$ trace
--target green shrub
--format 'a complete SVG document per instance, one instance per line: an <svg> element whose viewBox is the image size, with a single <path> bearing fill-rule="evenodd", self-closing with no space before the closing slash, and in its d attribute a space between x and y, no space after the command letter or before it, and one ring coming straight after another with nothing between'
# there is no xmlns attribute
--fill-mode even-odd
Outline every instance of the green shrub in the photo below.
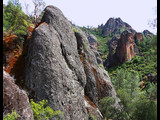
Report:
<svg viewBox="0 0 160 120"><path fill-rule="evenodd" d="M133 116L133 120L157 120L157 102L155 102L151 100L145 99L147 98L143 95L139 95L141 96L137 96L134 101L133 104L135 108L132 115Z"/></svg>
<svg viewBox="0 0 160 120"><path fill-rule="evenodd" d="M100 107L100 109L104 117L104 120L128 120L128 118L125 112L116 108L115 109L114 103L115 105L115 99L111 97L104 97L104 98L100 100L101 109Z"/></svg>
<svg viewBox="0 0 160 120"><path fill-rule="evenodd" d="M27 35L27 28L31 22L28 18L27 16L22 10L21 3L20 5L19 0L9 0L7 5L3 11L3 31L7 33L7 35L14 34L18 36L18 41L22 44L24 41L24 36Z"/></svg>
<svg viewBox="0 0 160 120"><path fill-rule="evenodd" d="M89 118L87 119L92 120L96 120L95 116L93 116L90 112L89 114Z"/></svg>
<svg viewBox="0 0 160 120"><path fill-rule="evenodd" d="M103 68L103 65L101 64L99 64L99 67Z"/></svg>
<svg viewBox="0 0 160 120"><path fill-rule="evenodd" d="M83 45L84 49L85 53L86 52L88 48L88 44L85 40Z"/></svg>
<svg viewBox="0 0 160 120"><path fill-rule="evenodd" d="M49 120L49 119L54 117L60 120L60 119L59 115L62 114L63 116L63 114L60 110L56 111L55 111L49 106L47 106L48 101L46 100L38 101L40 102L36 103L32 100L34 99L31 99L31 107L33 111L34 119L37 120L43 120L41 119Z"/></svg>
<svg viewBox="0 0 160 120"><path fill-rule="evenodd" d="M4 116L3 120L17 120L17 119L19 115L19 114L15 112L17 111L14 111L10 114L9 112L8 114Z"/></svg>
<svg viewBox="0 0 160 120"><path fill-rule="evenodd" d="M81 32L74 27L72 27L72 30L75 32L79 33Z"/></svg>

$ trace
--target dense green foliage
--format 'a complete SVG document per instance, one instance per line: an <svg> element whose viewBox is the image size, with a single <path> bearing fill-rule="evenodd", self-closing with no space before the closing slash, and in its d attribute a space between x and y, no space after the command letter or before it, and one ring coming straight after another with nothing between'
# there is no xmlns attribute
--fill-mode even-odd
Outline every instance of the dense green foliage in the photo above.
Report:
<svg viewBox="0 0 160 120"><path fill-rule="evenodd" d="M49 120L49 118L51 118L55 117L60 120L60 116L58 115L63 114L60 110L56 111L55 111L49 106L47 106L48 101L46 100L38 101L40 102L36 103L31 99L31 107L33 111L34 119L37 120L43 120L41 119Z"/></svg>
<svg viewBox="0 0 160 120"><path fill-rule="evenodd" d="M103 114L103 115L105 118L107 120L111 119L112 120L119 120L125 115L121 112L119 111L121 110L116 109L114 105L115 103L115 99L111 97L106 97L100 100L101 109L100 107L100 109Z"/></svg>
<svg viewBox="0 0 160 120"><path fill-rule="evenodd" d="M155 36L152 38L144 38L144 42L138 43L139 55L135 56L132 60L121 65L111 68L107 69L111 78L111 80L117 92L117 95L120 99L121 111L117 112L117 113L110 116L111 119L116 120L156 120L157 118L157 83L152 83L146 79L145 83L145 89L141 90L140 85L145 76L147 78L147 74L153 73L157 78L157 37ZM106 109L102 109L102 112L106 114L115 113L115 110L110 110L109 112L107 107ZM109 98L103 98L103 103L101 102L102 106L106 106L106 104L109 104ZM121 114L121 118L116 118L114 117L120 114ZM108 118L107 114L104 116ZM113 105L114 103L110 104Z"/></svg>
<svg viewBox="0 0 160 120"><path fill-rule="evenodd" d="M134 91L132 91L128 88L122 87L117 91L117 95L121 101L119 103L121 106L120 110L115 109L113 106L115 102L115 101L113 98L107 97L100 100L101 107L101 111L103 114L105 118L115 120L156 120L157 118L157 101L155 101L148 99L146 93L141 91L138 89L138 85ZM127 82L125 86L129 86L127 84ZM130 85L132 86L131 83Z"/></svg>
<svg viewBox="0 0 160 120"><path fill-rule="evenodd" d="M134 99L133 104L135 106L132 106L136 109L133 109L133 113L132 115L134 120L157 120L157 102L150 100L146 99L146 97L142 95L140 97L140 95Z"/></svg>
<svg viewBox="0 0 160 120"><path fill-rule="evenodd" d="M93 116L90 112L89 115L88 120L96 120L95 116Z"/></svg>
<svg viewBox="0 0 160 120"><path fill-rule="evenodd" d="M3 32L7 32L8 35L13 34L17 35L20 41L23 42L24 40L23 36L27 34L27 28L31 22L26 18L28 18L26 14L22 11L22 8L19 2L19 0L9 0L9 1L6 7L4 7L3 14Z"/></svg>
<svg viewBox="0 0 160 120"><path fill-rule="evenodd" d="M15 112L17 111L14 111L10 114L11 113L6 113L8 114L4 116L3 119L4 120L17 120L17 119L19 115L19 114Z"/></svg>
<svg viewBox="0 0 160 120"><path fill-rule="evenodd" d="M118 91L118 90L123 88L129 95L130 93L131 98L135 98L133 97L137 95L136 94L139 88L138 85L139 87L139 76L138 72L131 70L133 71L128 72L122 69L118 70L117 69L117 73L116 76L112 78L112 82L114 85L116 90Z"/></svg>

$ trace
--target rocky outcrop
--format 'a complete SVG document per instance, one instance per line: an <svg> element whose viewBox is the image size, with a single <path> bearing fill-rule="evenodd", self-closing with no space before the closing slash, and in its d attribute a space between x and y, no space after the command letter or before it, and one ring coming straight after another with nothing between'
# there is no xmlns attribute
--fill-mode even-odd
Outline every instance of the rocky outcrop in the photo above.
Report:
<svg viewBox="0 0 160 120"><path fill-rule="evenodd" d="M128 30L133 33L134 32L136 31L134 30L133 30L131 26L125 22L122 21L121 18L110 18L106 23L105 25L98 26L98 29L102 29L102 34L103 36L108 35L114 34L114 36L115 34L118 38L122 32L126 30Z"/></svg>
<svg viewBox="0 0 160 120"><path fill-rule="evenodd" d="M105 69L106 67L115 66L113 65L117 64L118 61L117 60L116 55L115 57L116 50L118 43L118 42L120 38L118 37L114 37L110 40L109 41L108 43L107 43L109 47L109 52L108 57L106 61L104 63Z"/></svg>
<svg viewBox="0 0 160 120"><path fill-rule="evenodd" d="M86 33L86 35L90 45L95 46L97 49L98 44L97 39L93 34Z"/></svg>
<svg viewBox="0 0 160 120"><path fill-rule="evenodd" d="M115 66L119 64L121 64L127 61L129 61L137 54L138 54L137 46L136 46L133 33L131 33L131 32L127 30L125 31L121 34L121 36L119 40L117 37L113 39L109 42L109 55L107 59L104 63L104 66L107 67L111 67Z"/></svg>
<svg viewBox="0 0 160 120"><path fill-rule="evenodd" d="M60 110L64 112L63 120L68 120L75 119L80 120L89 118L84 104L84 87L86 83L86 78L82 63L81 63L77 49L77 45L76 38L72 29L72 26L68 20L64 16L62 12L58 8L51 6L45 7L45 12L43 17L42 22L35 30L29 43L28 53L27 57L25 81L27 86L34 92L34 96L36 101L47 99L48 101L48 105L52 107L55 110Z"/></svg>
<svg viewBox="0 0 160 120"><path fill-rule="evenodd" d="M153 38L154 34L147 30L144 30L143 33L144 37L149 38Z"/></svg>
<svg viewBox="0 0 160 120"><path fill-rule="evenodd" d="M64 112L63 120L88 120L88 112L91 111L96 116L97 120L99 120L102 118L101 114L98 109L99 105L99 100L106 96L115 97L116 101L115 107L119 107L118 103L119 99L116 97L116 93L110 80L108 73L104 70L103 65L99 66L102 62L100 55L97 51L94 45L89 45L89 40L84 32L80 30L73 32L71 23L66 19L61 11L57 8L53 6L47 6L45 10L41 23L34 31L28 45L28 53L26 57L25 78L25 83L30 90L30 93L34 93L34 99L37 101L45 99L49 100L48 101L48 105L52 107L55 110L60 110Z"/></svg>
<svg viewBox="0 0 160 120"><path fill-rule="evenodd" d="M127 31L124 31L121 35L121 37L118 43L118 45L117 49L116 54L119 59L120 63L125 63L123 62L129 61L133 58L135 54L134 53L134 46L135 42L134 44L133 34Z"/></svg>
<svg viewBox="0 0 160 120"><path fill-rule="evenodd" d="M103 64L103 62L101 58L102 53L100 51L99 52L97 48L99 45L98 41L97 43L97 38L92 34L90 34L87 32L86 31L84 36L88 37L85 39L89 39L85 41L86 42L82 44L88 43L86 44L88 45L90 50L94 53L98 64ZM77 27L75 28L79 30L80 33L80 30L82 35L83 34L81 30L78 28Z"/></svg>
<svg viewBox="0 0 160 120"><path fill-rule="evenodd" d="M15 110L20 116L19 115L18 119L23 120L33 120L33 114L29 101L28 97L25 91L20 89L15 83L15 81L7 72L3 71L3 115L7 114L5 113L10 113Z"/></svg>
<svg viewBox="0 0 160 120"><path fill-rule="evenodd" d="M135 42L137 45L138 42L142 42L143 40L143 34L141 33L136 33L134 37Z"/></svg>
<svg viewBox="0 0 160 120"><path fill-rule="evenodd" d="M116 99L115 93L113 96L113 91L114 89L111 82L108 74L104 69L103 65L101 64L102 62L102 60L100 57L100 55L96 49L91 45L89 43L89 38L88 40L86 35L85 37L85 33L83 33L79 28L79 32L75 32L75 35L77 39L78 46L80 46L77 48L81 48L83 49L79 50L79 54L82 62L84 64L84 68L86 75L87 79L87 83L85 87L85 95L86 95L92 100L94 104L98 106L98 101L104 97L106 96L115 97ZM101 60L101 62L99 62L98 58L99 59ZM86 46L87 44L87 48Z"/></svg>

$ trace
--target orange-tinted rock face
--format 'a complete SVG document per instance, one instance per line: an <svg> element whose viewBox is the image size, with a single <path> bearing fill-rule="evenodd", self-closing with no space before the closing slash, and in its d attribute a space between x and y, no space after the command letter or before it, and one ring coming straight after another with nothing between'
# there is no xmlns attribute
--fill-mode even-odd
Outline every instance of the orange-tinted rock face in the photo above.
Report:
<svg viewBox="0 0 160 120"><path fill-rule="evenodd" d="M127 31L124 31L121 35L120 39L116 39L111 42L110 44L111 48L110 46L110 51L108 60L106 60L105 64L104 62L105 67L111 67L115 66L119 64L121 64L127 61L130 61L135 55L135 46L134 37L132 33L126 30ZM114 45L113 43L115 42L116 44ZM115 52L112 51L114 50Z"/></svg>
<svg viewBox="0 0 160 120"><path fill-rule="evenodd" d="M125 63L123 62L129 61L133 58L135 54L134 53L134 41L132 33L130 33L127 31L126 31L122 33L121 36L120 40L119 41L118 46L116 50L116 54L119 59L120 64L121 63Z"/></svg>
<svg viewBox="0 0 160 120"><path fill-rule="evenodd" d="M28 27L27 30L27 35L28 33L27 39L25 39L23 48L23 52L22 50L19 43L18 42L17 38L19 37L15 35L5 35L7 34L3 33L3 64L5 68L4 69L6 72L13 76L16 80L16 84L20 86L22 87L20 88L25 88L22 81L24 81L24 73L25 61L25 57L27 50L28 46L27 46L32 34L33 30L33 28L32 27Z"/></svg>
<svg viewBox="0 0 160 120"><path fill-rule="evenodd" d="M10 73L10 72L13 67L13 66L17 60L22 51L19 44L18 45L17 38L19 38L15 35L10 35L8 36L4 34L3 39L3 63L5 67L6 72Z"/></svg>

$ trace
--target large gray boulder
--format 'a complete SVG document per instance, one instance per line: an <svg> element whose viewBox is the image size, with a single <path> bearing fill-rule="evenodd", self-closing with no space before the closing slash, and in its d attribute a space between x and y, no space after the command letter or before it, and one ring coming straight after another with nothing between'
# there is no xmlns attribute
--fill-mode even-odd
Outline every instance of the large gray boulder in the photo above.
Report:
<svg viewBox="0 0 160 120"><path fill-rule="evenodd" d="M84 87L86 83L86 78L82 63L81 63L77 49L77 44L75 36L70 23L59 9L53 6L49 6L45 8L44 16L43 16L41 24L34 31L29 43L26 67L25 73L25 80L26 84L34 95L36 101L47 99L50 106L55 110L60 110L64 112L63 120L84 120L88 119L88 115L86 110L84 106Z"/></svg>
<svg viewBox="0 0 160 120"><path fill-rule="evenodd" d="M116 94L107 72L104 70L103 66L98 66L101 61L100 56L94 46L89 45L89 41L85 33L80 30L76 32L73 31L73 27L69 21L65 17L61 11L57 8L53 6L47 6L45 10L42 20L40 24L34 31L28 45L28 52L26 57L25 76L25 83L30 90L33 95L35 100L38 101L45 99L49 100L48 101L48 105L52 107L55 110L60 110L64 112L64 117L63 115L62 120L88 120L88 108L92 108L92 113L96 114L97 120L101 120L103 117L99 110L99 100L106 96L110 96L116 98L116 106L119 100L116 96ZM90 106L88 101L94 103ZM83 96L87 96L88 100Z"/></svg>

